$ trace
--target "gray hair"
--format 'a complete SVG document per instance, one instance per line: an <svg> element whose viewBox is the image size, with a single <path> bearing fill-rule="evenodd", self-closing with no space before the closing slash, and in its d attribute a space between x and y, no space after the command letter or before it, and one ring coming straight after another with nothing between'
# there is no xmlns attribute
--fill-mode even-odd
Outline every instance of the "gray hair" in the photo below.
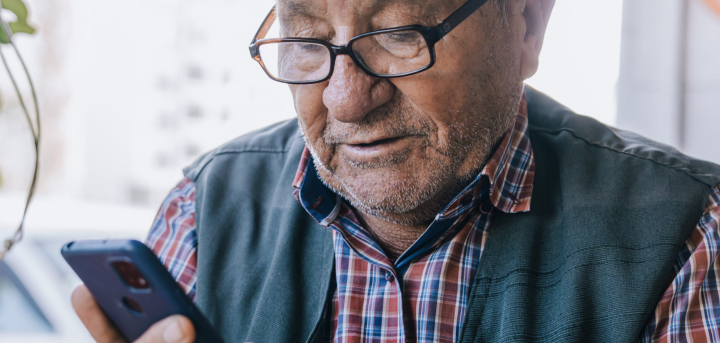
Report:
<svg viewBox="0 0 720 343"><path fill-rule="evenodd" d="M510 0L492 0L495 6L497 11L500 15L501 17L502 25L504 26L507 24L508 20Z"/></svg>

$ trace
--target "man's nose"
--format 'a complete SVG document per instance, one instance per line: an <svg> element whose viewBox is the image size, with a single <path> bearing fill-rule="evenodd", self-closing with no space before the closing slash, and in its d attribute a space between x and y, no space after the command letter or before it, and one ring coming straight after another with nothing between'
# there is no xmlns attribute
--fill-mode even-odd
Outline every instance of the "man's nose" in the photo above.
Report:
<svg viewBox="0 0 720 343"><path fill-rule="evenodd" d="M342 122L361 122L369 112L387 102L391 99L394 93L394 86L386 79L372 77L359 68L349 56L341 55L337 57L333 74L323 94L323 101L331 116Z"/></svg>

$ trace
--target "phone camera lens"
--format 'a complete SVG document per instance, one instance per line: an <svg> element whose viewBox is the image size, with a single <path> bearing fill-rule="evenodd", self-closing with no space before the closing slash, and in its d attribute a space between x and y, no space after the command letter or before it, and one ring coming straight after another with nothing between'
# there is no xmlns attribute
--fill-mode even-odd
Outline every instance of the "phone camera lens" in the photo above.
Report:
<svg viewBox="0 0 720 343"><path fill-rule="evenodd" d="M143 310L139 303L135 300L131 298L127 297L122 297L122 301L124 305L135 313L138 314L142 314Z"/></svg>
<svg viewBox="0 0 720 343"><path fill-rule="evenodd" d="M132 288L137 289L147 289L151 287L147 281L139 271L132 263L125 261L116 261L111 263L111 264L126 284Z"/></svg>

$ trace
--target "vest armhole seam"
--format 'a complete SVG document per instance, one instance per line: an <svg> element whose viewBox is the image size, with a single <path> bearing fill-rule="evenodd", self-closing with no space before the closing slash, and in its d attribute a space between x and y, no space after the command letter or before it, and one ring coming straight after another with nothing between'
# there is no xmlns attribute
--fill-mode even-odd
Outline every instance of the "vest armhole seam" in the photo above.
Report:
<svg viewBox="0 0 720 343"><path fill-rule="evenodd" d="M290 152L295 142L292 142L286 149L258 148L230 149L221 149L208 154L207 157L201 157L189 167L183 169L183 175L195 183L199 176L208 164L210 164L217 156L224 155L251 153L283 154ZM302 140L302 136L298 136L295 140ZM188 173L185 172L187 169Z"/></svg>
<svg viewBox="0 0 720 343"><path fill-rule="evenodd" d="M552 129L537 126L531 124L530 126L535 132L548 134L551 135L555 135L564 132L568 132L576 138L584 142L589 146L594 146L594 147L607 149L614 152L649 161L661 166L675 170L683 173L700 183L710 188L714 187L716 186L711 185L706 182L699 179L695 173L688 169L667 164L648 157L635 154L630 152L617 149L597 142L593 142L579 135L572 129L568 128Z"/></svg>

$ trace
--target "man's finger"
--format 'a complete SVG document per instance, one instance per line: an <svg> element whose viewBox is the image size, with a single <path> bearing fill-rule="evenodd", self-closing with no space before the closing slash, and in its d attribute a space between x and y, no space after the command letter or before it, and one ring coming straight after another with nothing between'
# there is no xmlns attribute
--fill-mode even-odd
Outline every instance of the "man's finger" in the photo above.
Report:
<svg viewBox="0 0 720 343"><path fill-rule="evenodd" d="M174 315L157 322L152 326L137 340L133 343L192 343L195 339L195 330L190 320L183 316L178 315Z"/></svg>
<svg viewBox="0 0 720 343"><path fill-rule="evenodd" d="M80 285L73 291L71 299L73 308L82 322L88 330L95 341L99 343L128 343L105 315L85 285Z"/></svg>

